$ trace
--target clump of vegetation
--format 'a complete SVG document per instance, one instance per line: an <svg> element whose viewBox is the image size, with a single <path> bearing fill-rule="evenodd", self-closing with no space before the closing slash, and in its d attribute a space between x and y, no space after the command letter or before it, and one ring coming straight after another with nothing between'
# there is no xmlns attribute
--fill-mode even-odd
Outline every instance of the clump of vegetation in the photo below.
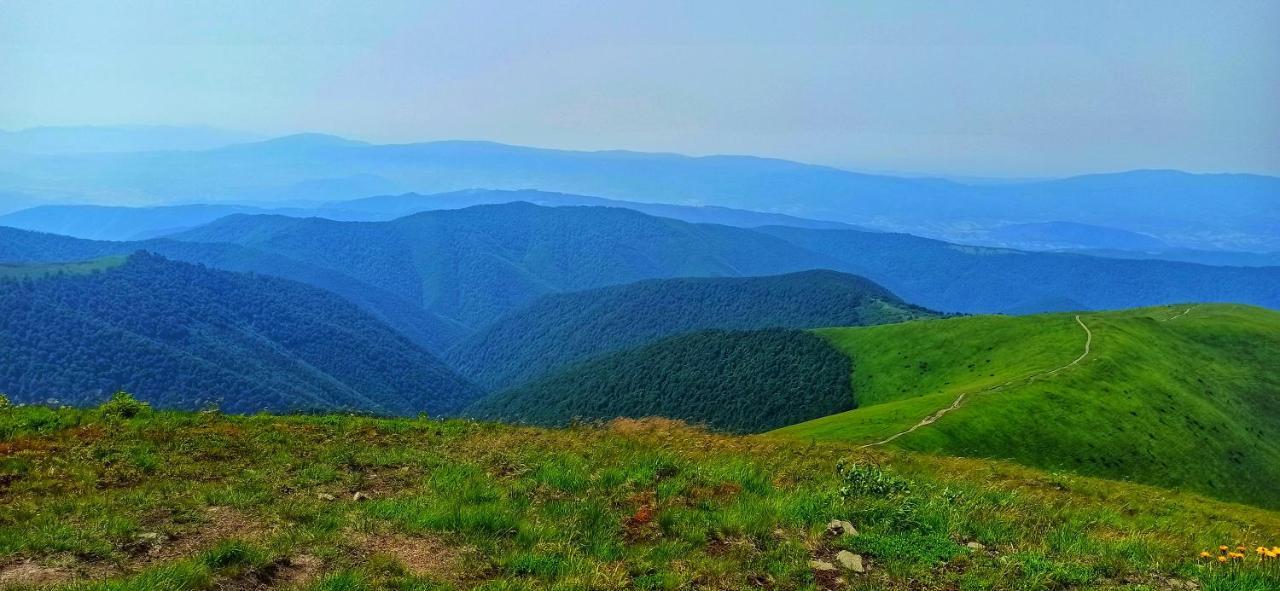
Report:
<svg viewBox="0 0 1280 591"><path fill-rule="evenodd" d="M117 391L105 402L98 407L99 413L104 417L110 418L129 419L150 414L152 409L148 403L138 400L131 394L124 391Z"/></svg>
<svg viewBox="0 0 1280 591"><path fill-rule="evenodd" d="M440 589L825 589L839 587L894 590L1124 588L1173 589L1193 580L1206 590L1261 591L1280 587L1272 562L1251 557L1224 566L1196 555L1224 539L1261 543L1280 539L1280 513L1136 485L1073 476L1067 487L1060 477L1006 463L712 434L668 420L633 420L555 430L470 422L330 415L284 416L144 411L122 396L116 406L132 412L19 406L0 415L0 582L79 591L274 588L306 591ZM841 551L859 556L866 573L842 565ZM831 533L831 520L849 520L858 532Z"/></svg>
<svg viewBox="0 0 1280 591"><path fill-rule="evenodd" d="M846 497L858 495L871 495L885 497L905 494L910 491L910 483L906 480L893 475L874 465L857 463L857 461L842 460L837 463L837 472L843 480L843 484L839 490L840 494Z"/></svg>

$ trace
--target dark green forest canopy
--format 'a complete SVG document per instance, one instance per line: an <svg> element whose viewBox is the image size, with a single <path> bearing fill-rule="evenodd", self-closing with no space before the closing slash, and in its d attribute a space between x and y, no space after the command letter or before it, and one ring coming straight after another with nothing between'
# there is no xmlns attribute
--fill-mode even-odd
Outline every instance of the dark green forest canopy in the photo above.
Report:
<svg viewBox="0 0 1280 591"><path fill-rule="evenodd" d="M575 419L604 420L620 417L663 416L735 432L761 431L853 408L853 397L849 388L850 360L816 335L799 330L768 329L751 331L704 331L671 337L640 348L615 353L571 366L559 373L482 400L468 412L475 416L550 425L565 424Z"/></svg>
<svg viewBox="0 0 1280 591"><path fill-rule="evenodd" d="M97 403L115 390L126 389L159 406L192 409L215 404L228 411L343 409L389 414L446 413L460 409L477 395L477 390L434 357L345 300L321 290L281 279L213 270L139 252L120 265L95 272L51 275L45 278L0 281L0 388L19 402L54 401L78 405Z"/></svg>
<svg viewBox="0 0 1280 591"><path fill-rule="evenodd" d="M510 388L575 362L686 332L711 329L742 330L770 328L801 328L882 324L936 315L932 312L906 303L882 287L862 277L831 271L807 271L783 275L747 278L687 278L648 280L631 284L547 296L500 319L450 350L445 357L454 367L481 386L492 389Z"/></svg>

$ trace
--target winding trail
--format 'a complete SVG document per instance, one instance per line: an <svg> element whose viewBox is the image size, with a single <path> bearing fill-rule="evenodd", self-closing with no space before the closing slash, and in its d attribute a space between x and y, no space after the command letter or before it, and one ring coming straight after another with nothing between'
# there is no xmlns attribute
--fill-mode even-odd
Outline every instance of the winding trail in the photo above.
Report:
<svg viewBox="0 0 1280 591"><path fill-rule="evenodd" d="M1086 333L1086 339L1082 354L1069 363L1053 369L1042 371L1026 377L1013 379L998 385L973 392L965 392L960 394L952 404L937 411L906 430L879 441L862 445L857 449L862 449L885 444L935 422L948 413L960 407L967 396L1002 390L1009 385L1025 383L1029 384L1040 378L1053 375L1079 364L1091 353L1092 332L1079 315L1075 315L1075 320Z"/></svg>

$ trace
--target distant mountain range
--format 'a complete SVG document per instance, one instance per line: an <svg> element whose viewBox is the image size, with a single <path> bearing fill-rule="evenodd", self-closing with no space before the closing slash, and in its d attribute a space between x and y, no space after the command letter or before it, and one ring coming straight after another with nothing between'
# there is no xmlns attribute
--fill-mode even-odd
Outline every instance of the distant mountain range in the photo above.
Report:
<svg viewBox="0 0 1280 591"><path fill-rule="evenodd" d="M874 175L780 160L740 156L699 157L618 151L578 152L461 141L376 145L313 133L204 150L65 154L0 153L0 193L19 194L48 202L157 204L181 202L295 200L329 201L400 192L437 193L475 188L536 189L651 203L708 205L783 214L955 240L982 230L1017 224L1060 222L1091 225L1151 236L1174 248L1268 252L1280 250L1280 178L1239 174L1196 174L1156 170L1082 176L1058 180L969 185L945 180Z"/></svg>
<svg viewBox="0 0 1280 591"><path fill-rule="evenodd" d="M77 405L96 404L117 390L128 390L161 407L194 409L213 405L230 412L336 410L400 414L455 412L478 397L481 392L451 371L444 363L347 301L319 289L280 279L219 271L140 253L89 266L73 265L57 271L44 264L22 279L11 267L7 278L0 274L0 350L5 362L0 369L0 389L18 402L57 402Z"/></svg>
<svg viewBox="0 0 1280 591"><path fill-rule="evenodd" d="M0 150L34 154L120 153L183 150L206 150L241 143L260 141L264 138L258 134L197 126L124 125L120 126L55 126L37 127L14 131L0 130Z"/></svg>
<svg viewBox="0 0 1280 591"><path fill-rule="evenodd" d="M193 228L232 214L271 214L292 217L318 217L340 221L387 221L418 212L446 209L458 209L474 205L525 202L548 206L603 206L627 208L657 216L698 223L713 223L742 227L773 225L836 229L858 229L852 225L712 206L688 206L629 202L586 196L531 190L510 191L474 189L433 195L407 194L368 197L353 200L279 207L226 204L200 204L144 207L81 205L43 205L0 216L0 226L4 226L98 240L133 240L153 238Z"/></svg>

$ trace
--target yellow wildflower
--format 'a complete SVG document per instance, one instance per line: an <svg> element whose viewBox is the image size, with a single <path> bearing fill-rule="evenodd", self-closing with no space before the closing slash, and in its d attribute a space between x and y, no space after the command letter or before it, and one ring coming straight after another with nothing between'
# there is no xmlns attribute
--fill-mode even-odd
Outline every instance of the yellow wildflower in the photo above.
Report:
<svg viewBox="0 0 1280 591"><path fill-rule="evenodd" d="M1227 562L1227 557L1221 555L1217 557L1217 561L1221 563L1223 563Z"/></svg>

